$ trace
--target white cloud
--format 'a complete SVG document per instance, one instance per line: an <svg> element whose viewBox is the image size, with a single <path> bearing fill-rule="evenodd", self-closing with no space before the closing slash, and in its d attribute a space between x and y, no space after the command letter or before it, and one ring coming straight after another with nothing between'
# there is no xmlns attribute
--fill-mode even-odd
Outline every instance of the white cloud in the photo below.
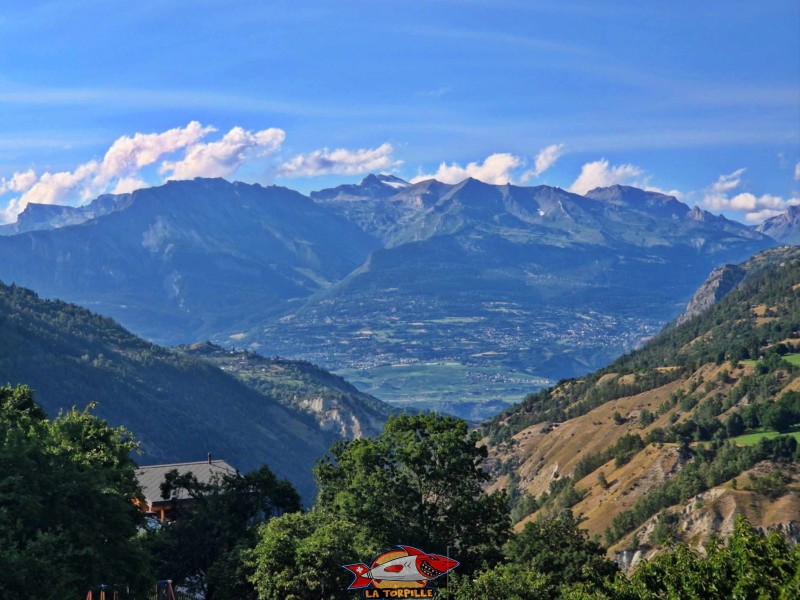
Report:
<svg viewBox="0 0 800 600"><path fill-rule="evenodd" d="M794 179L798 181L800 181L800 162L798 162L795 166L794 175Z"/></svg>
<svg viewBox="0 0 800 600"><path fill-rule="evenodd" d="M719 176L718 180L712 185L710 189L712 193L719 193L721 194L732 190L738 187L741 183L742 176L746 169L745 168L741 168L727 175L724 174Z"/></svg>
<svg viewBox="0 0 800 600"><path fill-rule="evenodd" d="M8 204L0 213L0 223L7 223L15 221L17 216L24 208L20 198L13 198Z"/></svg>
<svg viewBox="0 0 800 600"><path fill-rule="evenodd" d="M569 189L572 193L582 194L599 187L606 187L619 184L626 184L631 183L631 180L642 175L643 171L639 167L629 164L610 166L609 161L605 159L584 164L580 174Z"/></svg>
<svg viewBox="0 0 800 600"><path fill-rule="evenodd" d="M741 168L729 174L720 175L715 183L708 188L700 204L709 209L724 212L735 212L742 213L746 221L756 223L786 211L789 206L800 204L800 198L790 198L786 199L768 194L757 196L749 192L741 192L732 196L728 195L740 186L745 169Z"/></svg>
<svg viewBox="0 0 800 600"><path fill-rule="evenodd" d="M54 204L65 201L79 185L89 179L97 170L99 165L98 161L91 161L78 167L75 171L51 173L47 172L36 178L35 183L29 186L22 196L12 199L6 208L0 213L4 222L13 221L20 212L30 203Z"/></svg>
<svg viewBox="0 0 800 600"><path fill-rule="evenodd" d="M90 161L81 165L71 172L67 171L54 173L46 172L39 176L34 184L21 196L20 200L25 206L29 203L56 204L69 199L71 193L91 179L90 178L98 172L100 163L96 161Z"/></svg>
<svg viewBox="0 0 800 600"><path fill-rule="evenodd" d="M205 127L196 121L192 121L184 128L176 128L160 133L145 134L137 133L133 136L122 136L115 141L106 153L93 183L96 187L103 187L116 178L132 176L144 167L151 165L164 156L194 144L216 129L212 127Z"/></svg>
<svg viewBox="0 0 800 600"><path fill-rule="evenodd" d="M251 132L239 127L234 127L218 141L206 143L196 143L189 146L183 159L178 161L165 161L160 168L160 173L169 173L166 179L191 179L195 177L224 177L233 173L247 160L255 156L262 157L273 153L279 149L285 138L285 132L277 127L255 132Z"/></svg>
<svg viewBox="0 0 800 600"><path fill-rule="evenodd" d="M284 177L309 177L332 174L354 175L372 171L384 170L399 166L402 162L392 157L393 149L392 145L387 142L376 148L352 150L342 148L333 150L324 149L305 154L298 155L279 166L278 175Z"/></svg>
<svg viewBox="0 0 800 600"><path fill-rule="evenodd" d="M564 143L560 144L553 144L542 149L536 156L534 160L534 168L523 174L520 182L525 183L534 177L538 177L554 165L557 160L563 155Z"/></svg>
<svg viewBox="0 0 800 600"><path fill-rule="evenodd" d="M214 127L205 127L193 120L186 127L171 129L161 133L140 134L119 137L109 148L101 161L93 160L81 164L72 171L45 172L38 176L33 170L17 173L9 180L0 180L0 195L12 192L22 193L19 197L13 198L0 215L4 221L12 221L30 203L54 204L58 203L75 204L86 201L102 193L112 190L116 193L131 191L147 184L137 177L141 169L154 163L163 156L185 148L214 131Z"/></svg>
<svg viewBox="0 0 800 600"><path fill-rule="evenodd" d="M767 194L757 197L750 193L746 192L738 194L730 199L729 205L732 210L743 212L749 212L764 209L769 209L778 210L784 207L785 203L781 198Z"/></svg>
<svg viewBox="0 0 800 600"><path fill-rule="evenodd" d="M160 173L169 173L169 179L184 179L199 176L227 176L234 172L245 160L273 153L279 148L286 135L281 129L268 129L256 132L247 131L240 127L234 127L218 141L206 143L202 142L216 128L193 121L184 126L159 133L137 134L117 138L105 153L102 160L91 160L80 165L72 171L46 172L38 175L32 170L16 173L9 179L0 179L0 196L15 192L21 195L11 199L0 213L0 221L12 221L31 202L49 204L62 203L75 205L89 200L103 193L127 193L148 185L142 175L142 170L177 152L184 151L183 158L173 161L164 161L159 168Z"/></svg>
<svg viewBox="0 0 800 600"><path fill-rule="evenodd" d="M489 156L482 163L472 162L463 167L455 162L449 165L442 162L434 174L426 175L420 175L411 180L415 183L428 179L435 179L444 183L458 183L470 177L490 184L503 185L509 183L512 179L512 172L524 163L521 158L508 153L497 153Z"/></svg>
<svg viewBox="0 0 800 600"><path fill-rule="evenodd" d="M30 170L14 173L10 179L0 178L0 196L9 192L24 192L36 183L37 178L34 170L30 169Z"/></svg>

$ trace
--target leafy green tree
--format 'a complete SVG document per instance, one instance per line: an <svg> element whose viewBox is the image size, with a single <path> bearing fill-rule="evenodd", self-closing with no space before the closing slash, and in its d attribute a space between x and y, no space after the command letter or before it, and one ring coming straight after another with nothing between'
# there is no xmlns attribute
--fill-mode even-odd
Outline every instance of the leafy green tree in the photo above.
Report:
<svg viewBox="0 0 800 600"><path fill-rule="evenodd" d="M660 546L668 544L672 542L676 533L677 517L666 512L663 508L659 514L650 537L650 541L655 545Z"/></svg>
<svg viewBox="0 0 800 600"><path fill-rule="evenodd" d="M317 511L287 514L262 524L259 530L259 538L255 549L246 553L250 580L254 586L260 600L352 600L354 593L347 590L353 576L340 566L348 562L357 562L372 557L377 553L377 549L358 546L356 541L359 537L357 526L328 513Z"/></svg>
<svg viewBox="0 0 800 600"><path fill-rule="evenodd" d="M570 516L558 519L547 519L528 523L522 532L515 534L507 543L504 549L506 562L489 569L485 569L473 576L455 575L451 577L448 590L442 592L443 599L464 600L477 600L487 598L497 598L523 600L539 600L560 598L564 589L580 584L586 584L590 590L601 589L617 572L616 564L605 558L605 550L587 538L585 531L579 529L576 523Z"/></svg>
<svg viewBox="0 0 800 600"><path fill-rule="evenodd" d="M679 545L675 552L662 555L640 567L631 578L632 588L643 597L665 597L723 599L779 598L781 588L795 576L800 563L797 548L792 550L783 536L776 532L764 537L755 532L744 517L739 517L735 525L733 534L726 546L716 539L706 547L707 557L703 557L685 545Z"/></svg>
<svg viewBox="0 0 800 600"><path fill-rule="evenodd" d="M583 582L599 581L613 574L618 570L615 563L605 558L605 549L595 542L588 539L585 531L580 529L572 518L563 518L528 522L522 531L511 538L504 549L508 560L532 570L544 576L549 585L552 597L557 597L556 590L562 585Z"/></svg>
<svg viewBox="0 0 800 600"><path fill-rule="evenodd" d="M654 414L649 410L645 408L641 410L639 417L639 422L642 427L646 427L653 423L656 418Z"/></svg>
<svg viewBox="0 0 800 600"><path fill-rule="evenodd" d="M33 597L44 600L82 597L90 587L100 584L126 584L141 590L149 578L148 561L136 530L144 521L132 501L142 495L135 476L135 465L129 455L137 446L123 428L113 428L87 411L70 410L50 422L35 401L29 387L0 387L0 598Z"/></svg>
<svg viewBox="0 0 800 600"><path fill-rule="evenodd" d="M486 448L477 444L481 436L476 432L469 433L465 421L451 417L428 414L394 416L387 421L384 432L375 438L335 443L329 455L315 469L319 490L316 508L358 525L362 546L389 547L399 543L421 547L427 551L443 554L449 552L460 561L462 572L470 572L485 562L495 564L501 557L501 547L511 534L508 503L504 493L484 494L482 486L489 478L480 466L487 454Z"/></svg>
<svg viewBox="0 0 800 600"><path fill-rule="evenodd" d="M685 544L679 544L673 551L660 555L638 567L629 579L621 576L595 584L575 586L563 595L572 600L604 599L635 600L679 599L726 600L774 599L785 600L797 598L800 591L800 545L790 545L786 538L777 531L763 537L754 531L747 520L740 516L735 524L733 534L726 544L715 538L707 545L705 558Z"/></svg>
<svg viewBox="0 0 800 600"><path fill-rule="evenodd" d="M732 413L726 421L725 426L729 437L734 437L742 434L745 429L745 425L743 419L739 413Z"/></svg>
<svg viewBox="0 0 800 600"><path fill-rule="evenodd" d="M507 600L538 600L548 597L550 586L547 577L535 571L514 563L498 565L492 569L482 571L473 579L467 576L454 574L440 593L441 600L482 600L492 598Z"/></svg>
<svg viewBox="0 0 800 600"><path fill-rule="evenodd" d="M183 490L194 499L192 506L179 512L175 522L150 534L148 540L157 565L159 579L172 579L184 587L208 600L219 598L256 598L256 593L249 581L243 554L255 545L257 525L264 520L287 513L300 510L300 498L288 481L278 479L266 465L257 470L246 474L225 475L208 483L199 482L192 473L180 475L177 471L168 473L162 486L162 497L167 498L173 497L177 491Z"/></svg>
<svg viewBox="0 0 800 600"><path fill-rule="evenodd" d="M775 430L781 433L785 433L791 430L794 424L795 416L786 404L779 402L775 402L766 409L762 418L762 423L765 428Z"/></svg>

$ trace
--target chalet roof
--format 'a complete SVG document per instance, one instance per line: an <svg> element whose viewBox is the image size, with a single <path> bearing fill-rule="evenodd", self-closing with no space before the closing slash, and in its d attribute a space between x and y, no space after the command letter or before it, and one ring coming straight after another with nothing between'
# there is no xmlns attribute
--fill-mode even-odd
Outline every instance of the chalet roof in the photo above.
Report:
<svg viewBox="0 0 800 600"><path fill-rule="evenodd" d="M193 473L199 482L208 483L215 477L220 478L225 474L235 475L238 471L223 460L208 460L204 461L144 466L135 471L137 478L147 502L151 507L154 503L165 502L161 495L160 485L165 479L165 475L172 470L176 470L181 474ZM173 496L174 499L184 500L191 497L184 490L180 490L177 496Z"/></svg>

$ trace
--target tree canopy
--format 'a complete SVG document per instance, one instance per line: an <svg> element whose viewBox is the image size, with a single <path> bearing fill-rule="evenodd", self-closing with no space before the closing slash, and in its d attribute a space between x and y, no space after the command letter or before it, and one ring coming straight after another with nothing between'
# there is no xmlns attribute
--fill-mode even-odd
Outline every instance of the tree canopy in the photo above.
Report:
<svg viewBox="0 0 800 600"><path fill-rule="evenodd" d="M44 600L82 597L89 588L98 584L124 584L139 588L149 580L149 564L136 532L144 519L132 502L140 493L130 453L137 447L125 429L111 427L87 411L70 410L49 421L28 387L15 387L0 387L0 598L33 597Z"/></svg>
<svg viewBox="0 0 800 600"><path fill-rule="evenodd" d="M471 571L486 562L493 564L502 558L501 547L510 535L509 507L505 493L486 494L481 487L489 478L481 466L487 454L486 448L478 444L480 438L478 432L469 432L465 421L452 417L427 414L393 416L386 424L384 432L376 438L337 443L315 469L319 492L316 509L331 512L358 526L365 540L377 550L399 544L422 547L427 551L444 554L450 551L462 563L461 571Z"/></svg>

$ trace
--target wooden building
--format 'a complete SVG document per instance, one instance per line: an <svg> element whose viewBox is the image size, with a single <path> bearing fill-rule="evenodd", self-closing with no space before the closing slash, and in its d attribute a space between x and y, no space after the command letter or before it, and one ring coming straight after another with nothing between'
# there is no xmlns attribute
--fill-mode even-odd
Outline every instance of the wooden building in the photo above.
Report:
<svg viewBox="0 0 800 600"><path fill-rule="evenodd" d="M168 499L164 499L161 494L161 485L165 480L166 473L176 470L180 475L192 473L200 483L208 483L225 475L237 475L237 470L223 460L212 460L210 453L206 461L143 466L137 470L136 475L143 492L145 500L136 504L149 516L154 517L162 522L174 519L174 512L176 508L183 508L192 505L193 499L185 490L180 490Z"/></svg>

